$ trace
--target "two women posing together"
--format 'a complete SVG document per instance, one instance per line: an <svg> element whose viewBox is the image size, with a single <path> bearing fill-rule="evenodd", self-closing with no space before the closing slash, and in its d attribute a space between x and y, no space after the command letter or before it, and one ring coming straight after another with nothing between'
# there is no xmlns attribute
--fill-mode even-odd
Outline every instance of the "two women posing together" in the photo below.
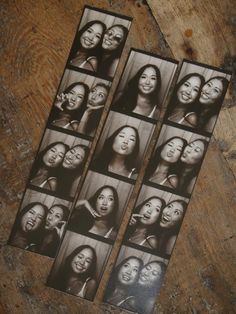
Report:
<svg viewBox="0 0 236 314"><path fill-rule="evenodd" d="M212 132L226 92L229 81L225 77L217 76L212 77L206 81L202 75L198 73L190 73L181 79L176 86L174 92L167 115L168 115L168 119L179 124L188 126L199 130L200 131Z"/></svg>

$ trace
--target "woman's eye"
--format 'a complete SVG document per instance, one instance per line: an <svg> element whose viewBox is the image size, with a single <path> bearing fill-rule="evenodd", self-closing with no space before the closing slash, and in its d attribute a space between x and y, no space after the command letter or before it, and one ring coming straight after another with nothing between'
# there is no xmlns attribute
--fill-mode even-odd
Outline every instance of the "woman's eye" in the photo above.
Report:
<svg viewBox="0 0 236 314"><path fill-rule="evenodd" d="M219 90L218 89L214 89L215 92L219 94Z"/></svg>
<svg viewBox="0 0 236 314"><path fill-rule="evenodd" d="M200 90L198 88L194 88L194 91L197 92Z"/></svg>
<svg viewBox="0 0 236 314"><path fill-rule="evenodd" d="M155 77L150 78L153 80L157 80L157 78Z"/></svg>
<svg viewBox="0 0 236 314"><path fill-rule="evenodd" d="M103 94L99 94L100 99L101 98L104 98L104 95Z"/></svg>
<svg viewBox="0 0 236 314"><path fill-rule="evenodd" d="M133 272L137 273L139 271L137 269L133 269Z"/></svg>

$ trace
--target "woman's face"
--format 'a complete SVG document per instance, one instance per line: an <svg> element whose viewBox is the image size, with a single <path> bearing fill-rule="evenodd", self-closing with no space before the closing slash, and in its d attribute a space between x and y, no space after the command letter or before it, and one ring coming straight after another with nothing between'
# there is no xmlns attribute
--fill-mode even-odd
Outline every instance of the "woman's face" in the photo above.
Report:
<svg viewBox="0 0 236 314"><path fill-rule="evenodd" d="M94 257L93 252L92 250L88 248L85 248L79 252L73 259L71 263L72 271L73 269L74 273L79 274L85 273L88 270L92 263L92 261Z"/></svg>
<svg viewBox="0 0 236 314"><path fill-rule="evenodd" d="M121 43L124 39L124 32L122 28L118 26L114 26L107 30L104 35L102 44L102 48L109 51L112 51L118 48Z"/></svg>
<svg viewBox="0 0 236 314"><path fill-rule="evenodd" d="M205 150L205 146L203 141L199 140L197 140L188 144L185 148L183 152L181 157L181 161L188 165L194 165L198 163L202 158Z"/></svg>
<svg viewBox="0 0 236 314"><path fill-rule="evenodd" d="M108 93L107 89L105 87L98 85L96 86L94 86L90 91L88 97L88 104L95 107L96 106L100 106L104 105L107 99Z"/></svg>
<svg viewBox="0 0 236 314"><path fill-rule="evenodd" d="M199 101L203 104L212 104L216 102L221 96L223 91L223 85L222 81L216 78L213 78L205 84L204 85L202 88L202 89Z"/></svg>
<svg viewBox="0 0 236 314"><path fill-rule="evenodd" d="M166 206L163 210L160 223L160 226L164 228L171 228L177 226L182 219L183 219L184 211L183 205L179 202L178 201L174 201Z"/></svg>
<svg viewBox="0 0 236 314"><path fill-rule="evenodd" d="M92 49L96 47L100 41L102 36L103 30L103 29L102 25L98 23L95 23L92 25L86 30L84 32L81 36L80 38L80 42L83 48L86 49Z"/></svg>
<svg viewBox="0 0 236 314"><path fill-rule="evenodd" d="M63 209L61 207L57 206L52 206L54 207L51 207L47 215L46 220L45 229L50 230L51 230L58 226L58 224L62 221L63 217Z"/></svg>
<svg viewBox="0 0 236 314"><path fill-rule="evenodd" d="M98 196L96 202L96 210L102 217L107 216L111 214L113 210L115 205L115 201L113 191L109 188L107 187L102 190Z"/></svg>
<svg viewBox="0 0 236 314"><path fill-rule="evenodd" d="M173 139L167 142L162 149L160 155L163 160L170 163L174 163L178 161L182 152L184 144L183 140L179 138L173 138Z"/></svg>
<svg viewBox="0 0 236 314"><path fill-rule="evenodd" d="M138 87L140 92L145 95L152 93L156 88L157 84L157 75L155 69L152 67L147 67L143 72L139 79Z"/></svg>
<svg viewBox="0 0 236 314"><path fill-rule="evenodd" d="M34 206L23 215L21 219L21 226L23 231L25 232L29 232L37 230L40 226L43 220L45 215L45 211L43 207L39 204L38 204Z"/></svg>
<svg viewBox="0 0 236 314"><path fill-rule="evenodd" d="M140 222L145 225L151 225L157 222L158 218L159 218L162 205L161 200L157 198L152 198L142 206L139 213L144 216L140 218Z"/></svg>
<svg viewBox="0 0 236 314"><path fill-rule="evenodd" d="M83 148L79 146L75 146L77 147L73 147L66 153L62 164L63 168L72 170L78 168L84 160L85 156L85 152Z"/></svg>
<svg viewBox="0 0 236 314"><path fill-rule="evenodd" d="M138 283L142 286L147 287L151 287L155 285L161 278L162 272L161 265L160 267L159 263L154 261L149 263L143 267L140 273Z"/></svg>
<svg viewBox="0 0 236 314"><path fill-rule="evenodd" d="M85 89L83 85L76 85L67 93L67 97L66 108L67 110L71 110L71 111L79 109L79 108L82 104L84 100L85 93Z"/></svg>
<svg viewBox="0 0 236 314"><path fill-rule="evenodd" d="M42 159L44 164L48 167L53 168L54 168L58 167L61 163L64 157L66 151L66 147L62 144L58 143L50 148L50 149L46 151Z"/></svg>
<svg viewBox="0 0 236 314"><path fill-rule="evenodd" d="M126 285L131 285L135 283L137 281L140 267L140 263L137 259L133 258L130 258L122 265L118 273L118 280L121 284Z"/></svg>
<svg viewBox="0 0 236 314"><path fill-rule="evenodd" d="M196 76L191 76L193 77L188 78L179 88L177 92L177 96L180 103L187 104L194 102L197 97L199 93L200 85L201 87L201 82L200 78Z"/></svg>
<svg viewBox="0 0 236 314"><path fill-rule="evenodd" d="M131 154L132 154L136 144L136 134L133 128L127 127L122 128L115 138L112 147L113 151L120 155L124 155L127 156Z"/></svg>

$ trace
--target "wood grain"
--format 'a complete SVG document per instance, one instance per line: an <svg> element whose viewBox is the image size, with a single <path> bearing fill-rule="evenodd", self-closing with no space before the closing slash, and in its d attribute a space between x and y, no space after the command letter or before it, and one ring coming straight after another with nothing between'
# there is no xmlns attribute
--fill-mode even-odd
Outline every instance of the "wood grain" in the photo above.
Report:
<svg viewBox="0 0 236 314"><path fill-rule="evenodd" d="M101 299L107 278L105 276L94 304L45 287L45 282L52 264L51 259L5 245L6 243L20 202L31 165L37 150L56 90L60 81L77 25L79 21L85 1L74 0L4 1L0 3L1 75L0 94L1 98L0 143L1 152L0 157L1 172L0 201L1 221L0 234L1 256L0 260L1 294L0 313L7 313L110 313L126 313L113 307L101 304ZM230 314L236 311L235 265L236 261L235 238L236 223L235 188L236 160L235 133L236 105L235 77L214 132L215 140L211 143L175 248L155 313L193 313ZM133 47L180 59L184 57L214 65L235 69L236 65L236 46L235 42L236 22L235 1L172 1L148 0L152 13L144 1L124 0L117 1L107 0L96 1L89 0L85 3L134 17L129 37L127 41L109 99L111 99L129 51ZM107 267L109 271L113 263L112 259ZM114 250L113 257L117 254Z"/></svg>

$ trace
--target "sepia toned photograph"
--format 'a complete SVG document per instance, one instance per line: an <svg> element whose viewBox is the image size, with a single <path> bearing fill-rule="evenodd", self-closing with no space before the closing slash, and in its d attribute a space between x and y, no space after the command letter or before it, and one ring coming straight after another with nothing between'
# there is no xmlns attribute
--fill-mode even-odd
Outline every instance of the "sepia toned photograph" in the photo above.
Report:
<svg viewBox="0 0 236 314"><path fill-rule="evenodd" d="M80 25L75 37L74 43L73 43L69 58L69 64L82 69L97 73L100 76L104 78L111 79L114 77L128 34L131 24L131 18L117 15L107 12L107 13L87 7L84 10Z"/></svg>
<svg viewBox="0 0 236 314"><path fill-rule="evenodd" d="M110 277L105 292L104 302L135 312L147 314L152 313L157 296L158 297L162 283L166 270L169 261L158 256L153 255L123 245L119 253L117 260Z"/></svg>
<svg viewBox="0 0 236 314"><path fill-rule="evenodd" d="M177 68L177 62L153 55L138 51L132 49L128 59L114 98L112 105L112 109L119 112L123 112L129 115L139 115L141 119L143 117L154 119L156 120L160 118L161 112L176 70Z"/></svg>
<svg viewBox="0 0 236 314"><path fill-rule="evenodd" d="M133 189L133 185L95 172L89 171L86 178L71 216L68 225L68 229L75 232L90 233L110 239L115 240L119 227L122 221L122 219Z"/></svg>
<svg viewBox="0 0 236 314"><path fill-rule="evenodd" d="M108 116L106 123L96 149L93 162L92 163L92 168L99 172L106 173L108 172L132 179L136 179L153 133L155 126L151 123L119 113L111 111Z"/></svg>
<svg viewBox="0 0 236 314"><path fill-rule="evenodd" d="M216 69L187 61L184 61L170 102L166 116L168 120L197 130L201 132L205 132L212 133L226 93L231 76L227 71Z"/></svg>
<svg viewBox="0 0 236 314"><path fill-rule="evenodd" d="M154 253L163 256L170 255L172 251L185 214L189 199L152 187L143 184L137 202L132 212L125 236L125 241L153 250Z"/></svg>
<svg viewBox="0 0 236 314"><path fill-rule="evenodd" d="M94 137L97 128L107 100L111 83L111 82L86 74L68 69L66 69L50 114L48 122L48 125L83 134L92 137Z"/></svg>
<svg viewBox="0 0 236 314"><path fill-rule="evenodd" d="M71 202L66 201L52 196L28 189L25 194L20 209L18 213L9 239L8 244L27 250L54 258L59 247L71 209Z"/></svg>
<svg viewBox="0 0 236 314"><path fill-rule="evenodd" d="M167 125L163 124L157 143L156 147L147 168L145 176L147 181L166 187L173 190L178 193L185 195L189 195L192 191L198 175L205 154L209 143L209 138L201 135Z"/></svg>
<svg viewBox="0 0 236 314"><path fill-rule="evenodd" d="M58 254L55 260L48 279L47 284L48 286L72 295L80 297L85 299L92 300L94 299L103 271L110 253L111 247L109 244L95 240L73 232L67 231L64 238Z"/></svg>
<svg viewBox="0 0 236 314"><path fill-rule="evenodd" d="M91 143L89 141L63 133L48 129L46 129L42 142L31 171L29 184L53 192L63 198L73 197L75 195L89 152L89 147Z"/></svg>

